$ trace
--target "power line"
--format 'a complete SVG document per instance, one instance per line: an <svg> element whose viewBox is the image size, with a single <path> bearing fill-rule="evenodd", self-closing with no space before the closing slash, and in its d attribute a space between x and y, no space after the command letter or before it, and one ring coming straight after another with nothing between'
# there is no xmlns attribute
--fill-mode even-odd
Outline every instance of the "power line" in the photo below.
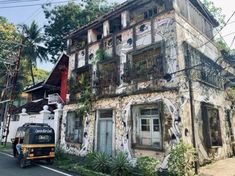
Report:
<svg viewBox="0 0 235 176"><path fill-rule="evenodd" d="M0 9L5 9L16 8L25 7L40 6L44 5L47 3L40 3L36 4L29 4L23 5L9 6L0 7ZM66 0L68 1L53 2L47 4L56 4L71 2L70 0ZM77 1L78 0L74 0L72 1Z"/></svg>
<svg viewBox="0 0 235 176"><path fill-rule="evenodd" d="M40 1L42 0L14 0L12 1L0 1L0 4L6 5L11 4L20 3L18 4L22 3L33 2Z"/></svg>
<svg viewBox="0 0 235 176"><path fill-rule="evenodd" d="M231 48L235 40L235 36L234 36L232 41L230 45L230 49Z"/></svg>
<svg viewBox="0 0 235 176"><path fill-rule="evenodd" d="M209 40L199 47L199 48L205 45L214 39L216 36L218 34L225 28L231 19L235 14L235 11L234 11L223 27L222 26L218 32L217 30L217 34L216 34Z"/></svg>

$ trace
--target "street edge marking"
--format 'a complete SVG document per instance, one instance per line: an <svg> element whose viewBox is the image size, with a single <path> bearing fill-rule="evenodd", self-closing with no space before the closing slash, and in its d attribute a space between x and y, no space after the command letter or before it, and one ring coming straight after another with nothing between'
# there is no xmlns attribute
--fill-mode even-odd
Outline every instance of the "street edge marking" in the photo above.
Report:
<svg viewBox="0 0 235 176"><path fill-rule="evenodd" d="M13 155L2 152L0 152L0 154L6 155L7 156L13 158Z"/></svg>
<svg viewBox="0 0 235 176"><path fill-rule="evenodd" d="M41 167L52 171L66 176L73 176L73 175L65 173L61 171L54 169L51 168L43 165L37 164L35 164Z"/></svg>
<svg viewBox="0 0 235 176"><path fill-rule="evenodd" d="M49 167L38 164L36 164L36 165L45 169L50 170L57 173L67 176L73 176L73 175L65 173L61 171L54 169L53 169ZM13 158L13 156L9 154L2 152L0 152L0 154L2 154L9 157Z"/></svg>

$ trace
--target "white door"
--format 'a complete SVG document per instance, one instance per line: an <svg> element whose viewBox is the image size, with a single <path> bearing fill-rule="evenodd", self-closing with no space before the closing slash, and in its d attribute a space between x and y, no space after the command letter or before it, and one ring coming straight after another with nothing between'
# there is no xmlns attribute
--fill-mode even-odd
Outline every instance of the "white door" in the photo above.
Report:
<svg viewBox="0 0 235 176"><path fill-rule="evenodd" d="M99 118L98 124L97 147L97 151L99 152L103 152L112 155L112 138L113 132L112 128L113 128L112 118Z"/></svg>
<svg viewBox="0 0 235 176"><path fill-rule="evenodd" d="M149 113L144 115L141 115L140 118L140 136L141 140L140 141L142 146L151 146L158 149L161 149L162 144L161 125L159 114L153 113L151 112L155 112L157 111L149 110ZM145 112L147 112L146 110Z"/></svg>

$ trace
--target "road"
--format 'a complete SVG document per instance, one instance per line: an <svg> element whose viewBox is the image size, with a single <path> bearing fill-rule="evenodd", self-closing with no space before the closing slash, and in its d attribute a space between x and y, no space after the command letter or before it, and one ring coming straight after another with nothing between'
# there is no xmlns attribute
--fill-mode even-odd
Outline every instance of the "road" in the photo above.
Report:
<svg viewBox="0 0 235 176"><path fill-rule="evenodd" d="M17 159L14 158L10 155L0 152L0 176L71 176L73 175L69 174L51 168L46 165L34 164L23 169L20 168Z"/></svg>

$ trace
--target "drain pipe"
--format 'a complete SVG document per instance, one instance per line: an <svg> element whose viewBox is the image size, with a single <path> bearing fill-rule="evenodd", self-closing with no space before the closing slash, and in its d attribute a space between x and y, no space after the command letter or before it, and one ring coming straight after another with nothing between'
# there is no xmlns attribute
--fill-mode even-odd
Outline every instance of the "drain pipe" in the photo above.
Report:
<svg viewBox="0 0 235 176"><path fill-rule="evenodd" d="M194 98L192 85L191 74L191 69L187 69L186 71L186 75L188 80L189 91L190 105L191 118L192 128L192 140L193 146L196 150L197 151L196 139L195 134L195 115L194 102ZM190 67L190 56L189 47L187 43L185 41L183 44L186 52L185 59L185 64L186 68ZM198 160L194 161L195 174L198 174L199 166ZM196 155L197 159L198 157L198 152Z"/></svg>

